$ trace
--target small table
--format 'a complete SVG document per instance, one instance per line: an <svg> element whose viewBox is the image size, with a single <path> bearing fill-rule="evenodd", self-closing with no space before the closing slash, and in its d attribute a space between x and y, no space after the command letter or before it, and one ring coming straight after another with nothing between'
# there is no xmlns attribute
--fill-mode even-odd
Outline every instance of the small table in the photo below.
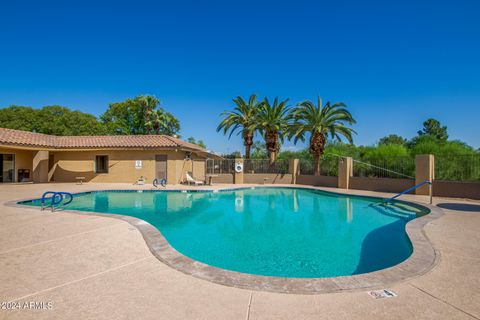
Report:
<svg viewBox="0 0 480 320"><path fill-rule="evenodd" d="M208 174L206 175L207 181L206 180L207 184L211 186L212 184L212 180L214 177L218 177L218 175L210 174Z"/></svg>
<svg viewBox="0 0 480 320"><path fill-rule="evenodd" d="M81 184L83 184L83 180L85 180L85 177L76 177L75 179L77 180L77 184L83 185Z"/></svg>

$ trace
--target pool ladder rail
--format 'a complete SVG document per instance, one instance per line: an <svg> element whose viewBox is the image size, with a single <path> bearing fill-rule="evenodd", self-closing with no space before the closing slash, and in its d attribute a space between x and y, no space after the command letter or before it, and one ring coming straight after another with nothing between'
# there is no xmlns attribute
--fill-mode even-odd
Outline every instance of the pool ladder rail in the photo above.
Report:
<svg viewBox="0 0 480 320"><path fill-rule="evenodd" d="M71 193L67 192L61 192L47 191L42 195L41 202L41 211L45 210L48 206L45 205L45 201L48 199L51 199L51 203L49 205L51 209L52 212L55 211L56 206L64 206L70 204L73 200L73 196ZM65 197L69 197L69 199L65 202L64 203ZM52 195L52 196L47 198L48 195Z"/></svg>
<svg viewBox="0 0 480 320"><path fill-rule="evenodd" d="M388 203L401 196L422 186L426 184L428 184L430 188L429 192L430 198L430 204L432 204L432 182L426 180L414 186L410 188L409 188L394 196L388 199L384 200L383 204L387 205Z"/></svg>

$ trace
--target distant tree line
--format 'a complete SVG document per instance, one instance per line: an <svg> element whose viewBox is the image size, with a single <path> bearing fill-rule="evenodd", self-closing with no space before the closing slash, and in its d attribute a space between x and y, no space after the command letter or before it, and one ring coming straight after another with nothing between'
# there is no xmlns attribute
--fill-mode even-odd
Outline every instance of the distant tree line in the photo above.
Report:
<svg viewBox="0 0 480 320"><path fill-rule="evenodd" d="M377 143L369 146L358 146L337 140L331 140L326 143L323 156L326 157L333 155L349 156L361 160L372 160L393 157L412 157L418 154L433 154L438 156L461 155L480 155L480 151L459 140L448 140L448 132L446 126L442 126L438 120L432 119L428 119L423 124L423 128L418 131L418 135L409 140L396 134L391 134L381 138ZM307 147L306 149L298 151L280 151L278 155L278 159L291 159L295 158L308 160L313 160L312 156ZM265 159L268 157L264 143L260 141L254 141L252 144L251 158L258 159ZM234 155L241 155L240 151L235 151Z"/></svg>

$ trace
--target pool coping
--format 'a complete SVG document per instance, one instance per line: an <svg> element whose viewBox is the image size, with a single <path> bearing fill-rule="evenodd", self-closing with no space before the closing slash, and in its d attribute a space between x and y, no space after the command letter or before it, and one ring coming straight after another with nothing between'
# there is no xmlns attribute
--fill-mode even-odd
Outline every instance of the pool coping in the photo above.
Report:
<svg viewBox="0 0 480 320"><path fill-rule="evenodd" d="M126 222L135 227L142 235L149 249L157 259L176 270L200 279L227 286L246 289L281 293L302 294L319 294L380 288L415 278L428 272L440 261L440 253L434 248L424 231L424 226L443 215L443 211L437 207L413 201L405 201L397 201L429 209L430 213L408 222L405 228L412 245L413 251L409 258L394 266L384 269L368 273L354 275L322 278L290 278L256 275L237 272L219 268L197 261L185 256L172 247L157 228L145 221L137 218L116 214L62 209L61 212L115 218ZM378 199L382 197L327 191L317 187L296 185L288 186L277 186L269 186L247 187L243 186L214 189L154 190L150 190L160 192L176 192L187 191L202 192L229 191L256 188L298 188L315 190L340 195L349 195L359 197ZM3 205L25 208L33 208L19 202L31 200L32 198L7 202ZM75 193L82 194L91 192L120 191L131 191L124 189L116 189L112 190L94 190ZM131 190L137 192L140 190Z"/></svg>

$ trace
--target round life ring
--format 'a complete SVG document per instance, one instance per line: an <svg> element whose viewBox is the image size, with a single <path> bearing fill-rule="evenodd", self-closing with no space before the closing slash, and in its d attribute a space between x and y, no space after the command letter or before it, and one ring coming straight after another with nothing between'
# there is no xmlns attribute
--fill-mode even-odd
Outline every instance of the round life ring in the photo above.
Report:
<svg viewBox="0 0 480 320"><path fill-rule="evenodd" d="M235 164L235 172L240 173L243 171L243 163L238 162L238 163Z"/></svg>

